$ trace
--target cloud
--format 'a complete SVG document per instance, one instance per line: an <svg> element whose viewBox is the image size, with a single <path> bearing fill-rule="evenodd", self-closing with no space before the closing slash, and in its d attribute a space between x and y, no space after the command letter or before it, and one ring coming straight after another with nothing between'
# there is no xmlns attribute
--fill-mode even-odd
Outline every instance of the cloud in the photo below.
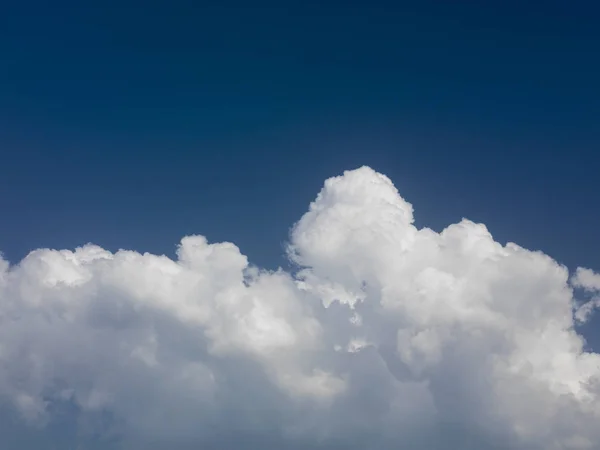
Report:
<svg viewBox="0 0 600 450"><path fill-rule="evenodd" d="M495 242L485 226L464 220L438 233L413 226L413 207L400 196L389 178L364 167L327 180L321 192L291 232L288 254L299 270L295 273L262 270L249 264L247 258L231 243L210 244L202 235L183 238L176 259L124 250L114 254L91 244L72 251L39 249L13 267L0 259L0 410L10 448L28 446L93 448L156 449L221 448L416 449L594 449L600 441L600 355L584 351L584 339L575 331L575 318L586 319L594 307L580 305L574 298L573 288L599 293L600 275L579 268L570 281L568 270L545 254Z"/></svg>
<svg viewBox="0 0 600 450"><path fill-rule="evenodd" d="M576 319L581 322L587 322L596 308L600 308L600 274L596 274L592 270L578 267L571 281L572 286L582 289L587 294L593 296L588 301L580 304L577 308L575 315Z"/></svg>

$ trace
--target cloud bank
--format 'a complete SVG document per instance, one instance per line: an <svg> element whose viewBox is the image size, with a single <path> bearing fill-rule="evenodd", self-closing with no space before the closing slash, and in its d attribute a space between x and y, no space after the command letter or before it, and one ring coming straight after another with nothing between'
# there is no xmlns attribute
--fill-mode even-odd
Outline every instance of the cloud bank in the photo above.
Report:
<svg viewBox="0 0 600 450"><path fill-rule="evenodd" d="M74 250L35 250L14 267L0 259L0 411L8 448L71 448L176 449L201 448L444 449L597 449L600 443L600 355L586 351L584 339L576 332L576 322L588 320L599 303L600 275L581 267L570 277L567 269L545 254L495 242L485 226L464 220L439 232L413 226L413 207L400 196L388 178L366 167L329 179L307 212L291 230L288 252L298 272L266 271L253 266L233 243L210 243L202 236L187 236L181 241L176 259L130 251L112 253L92 244ZM576 301L574 293L582 291L585 301Z"/></svg>

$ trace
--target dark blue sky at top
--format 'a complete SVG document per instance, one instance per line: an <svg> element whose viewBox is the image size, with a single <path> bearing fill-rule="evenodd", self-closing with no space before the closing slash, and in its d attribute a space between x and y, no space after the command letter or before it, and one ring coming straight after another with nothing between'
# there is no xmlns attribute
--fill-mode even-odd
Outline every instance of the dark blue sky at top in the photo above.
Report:
<svg viewBox="0 0 600 450"><path fill-rule="evenodd" d="M464 217L485 223L500 242L514 241L528 248L540 249L572 268L579 264L600 270L600 178L597 173L600 160L600 9L594 2L430 2L213 2L191 1L121 2L30 1L3 5L0 29L0 248L13 263L37 247L72 248L90 241L110 249L129 248L172 255L182 235L202 233L212 241L231 240L258 265L273 267L284 264L283 247L290 226L300 217L327 177L366 164L390 176L404 197L415 205L417 224L439 229Z"/></svg>

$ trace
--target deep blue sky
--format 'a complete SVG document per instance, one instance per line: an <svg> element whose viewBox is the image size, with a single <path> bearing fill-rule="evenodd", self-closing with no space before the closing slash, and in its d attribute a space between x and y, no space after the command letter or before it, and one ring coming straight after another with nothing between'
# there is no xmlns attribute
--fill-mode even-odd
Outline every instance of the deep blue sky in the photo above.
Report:
<svg viewBox="0 0 600 450"><path fill-rule="evenodd" d="M233 2L216 8L198 1L122 2L15 2L2 8L0 28L0 249L14 262L36 247L70 248L91 241L113 250L121 248L172 254L180 237L191 232L207 235L210 240L232 240L257 264L272 267L283 264L282 245L293 222L302 215L326 178L366 163L391 177L404 197L415 204L417 223L439 229L464 217L486 223L497 239L544 251L572 268L578 264L600 270L600 178L597 173L600 160L600 30L596 2L452 2L448 1L380 2L279 2L256 4Z"/></svg>

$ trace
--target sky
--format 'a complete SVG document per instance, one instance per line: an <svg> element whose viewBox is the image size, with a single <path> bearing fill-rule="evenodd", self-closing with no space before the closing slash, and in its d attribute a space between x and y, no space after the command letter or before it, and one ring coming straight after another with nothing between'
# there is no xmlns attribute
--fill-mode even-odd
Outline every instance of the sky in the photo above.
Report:
<svg viewBox="0 0 600 450"><path fill-rule="evenodd" d="M0 365L0 415L7 448L139 449L238 448L393 449L593 449L599 446L600 315L593 313L600 297L600 211L598 207L600 147L599 7L593 2L382 2L171 2L32 2L6 4L0 19Z"/></svg>

